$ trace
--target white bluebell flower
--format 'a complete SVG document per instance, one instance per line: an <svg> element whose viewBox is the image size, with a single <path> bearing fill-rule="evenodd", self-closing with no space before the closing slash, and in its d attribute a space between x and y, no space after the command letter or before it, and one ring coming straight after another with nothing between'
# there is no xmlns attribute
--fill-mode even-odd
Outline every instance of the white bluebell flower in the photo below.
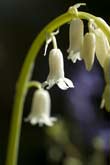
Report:
<svg viewBox="0 0 110 165"><path fill-rule="evenodd" d="M107 38L103 32L103 31L100 30L100 29L96 29L98 30L95 30L96 40L96 56L98 60L102 67L104 66L104 62L106 58L108 55L108 51L110 50L110 46Z"/></svg>
<svg viewBox="0 0 110 165"><path fill-rule="evenodd" d="M94 61L95 54L96 42L95 34L91 32L85 34L81 50L81 56L85 63L86 68L89 72L90 71L93 65Z"/></svg>
<svg viewBox="0 0 110 165"><path fill-rule="evenodd" d="M35 91L33 96L32 103L31 111L29 115L25 120L25 121L29 121L32 125L34 125L38 123L41 127L44 124L48 126L52 126L53 124L56 120L56 118L54 117L50 117L51 101L50 96L48 91L43 89L42 87L41 89L39 89Z"/></svg>
<svg viewBox="0 0 110 165"><path fill-rule="evenodd" d="M55 85L55 84L59 85L57 86L63 90L65 90L71 87L72 89L74 86L71 80L67 78L65 78L64 71L64 65L63 56L61 50L57 48L55 48L51 50L49 54L49 74L46 81L43 83L43 87L47 86L45 87L48 89L49 89Z"/></svg>
<svg viewBox="0 0 110 165"><path fill-rule="evenodd" d="M104 67L104 62L107 57L109 52L110 52L110 45L108 40L104 32L99 28L97 26L92 19L91 21L90 19L89 24L89 30L93 32L95 34L96 38L96 56L101 66Z"/></svg>
<svg viewBox="0 0 110 165"><path fill-rule="evenodd" d="M68 59L71 59L74 64L77 60L81 60L80 51L83 40L84 32L84 27L83 22L82 20L78 18L79 19L75 19L71 21L69 31L69 47L68 51L69 55L68 54Z"/></svg>

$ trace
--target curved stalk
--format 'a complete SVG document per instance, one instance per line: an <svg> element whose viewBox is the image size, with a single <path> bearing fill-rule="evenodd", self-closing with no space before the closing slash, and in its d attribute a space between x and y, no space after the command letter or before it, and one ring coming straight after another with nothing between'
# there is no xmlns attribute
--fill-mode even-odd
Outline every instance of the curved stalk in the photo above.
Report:
<svg viewBox="0 0 110 165"><path fill-rule="evenodd" d="M28 81L30 78L30 71L34 62L35 58L36 58L39 51L42 45L45 40L47 32L48 33L50 33L56 29L60 26L64 24L72 19L72 15L71 15L67 13L62 15L50 23L50 24L45 27L43 31L40 32L38 36L34 41L26 57L26 59L22 68L19 79L17 83L16 92L13 108L12 115L11 125L9 137L8 151L7 152L6 165L17 165L17 161L19 146L19 141L21 128L22 120L23 108L26 92L27 94L27 85Z"/></svg>
<svg viewBox="0 0 110 165"><path fill-rule="evenodd" d="M22 121L23 107L25 99L25 95L27 94L28 86L27 84L31 77L32 67L40 49L42 45L46 38L46 34L50 33L54 31L58 28L64 24L69 22L70 21L74 18L78 17L82 19L91 19L91 18L95 20L97 24L105 33L108 37L110 42L110 30L107 25L108 24L104 24L103 21L100 20L96 17L90 14L83 12L78 12L78 14L76 17L75 13L66 12L66 13L60 16L47 25L39 34L36 38L32 44L32 45L27 54L26 59L23 65L18 82L17 81L16 93L13 107L11 125L9 137L9 141L7 154L6 161L6 165L17 165L18 152L19 148L19 143L21 128Z"/></svg>

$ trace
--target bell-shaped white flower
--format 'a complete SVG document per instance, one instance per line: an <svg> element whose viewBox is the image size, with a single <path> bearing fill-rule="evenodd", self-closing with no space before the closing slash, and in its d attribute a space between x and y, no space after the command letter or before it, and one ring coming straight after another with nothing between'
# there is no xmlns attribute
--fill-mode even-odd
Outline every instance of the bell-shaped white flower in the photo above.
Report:
<svg viewBox="0 0 110 165"><path fill-rule="evenodd" d="M33 96L32 103L31 111L29 115L25 120L25 121L29 121L32 125L34 125L38 123L41 127L44 124L48 126L52 126L54 121L56 121L56 118L52 117L50 117L51 101L50 97L49 92L45 90L42 88L40 89L39 89L35 91Z"/></svg>
<svg viewBox="0 0 110 165"><path fill-rule="evenodd" d="M46 81L43 83L43 87L48 86L45 88L50 89L53 85L57 84L59 88L63 89L64 90L68 89L70 87L74 88L72 87L74 87L72 81L67 78L64 77L64 65L63 56L61 50L57 48L55 48L51 50L49 54L49 74Z"/></svg>
<svg viewBox="0 0 110 165"><path fill-rule="evenodd" d="M97 27L93 20L90 20L89 23L89 30L93 32L94 32L94 33L96 37L96 56L99 62L102 67L104 66L104 62L108 55L109 50L110 52L110 47L109 42L105 34L101 29Z"/></svg>
<svg viewBox="0 0 110 165"><path fill-rule="evenodd" d="M110 51L109 54L107 58L105 59L104 64L104 74L106 83L110 84Z"/></svg>
<svg viewBox="0 0 110 165"><path fill-rule="evenodd" d="M101 107L102 109L105 105L106 110L110 112L110 84L107 84L105 87L104 92L102 98Z"/></svg>
<svg viewBox="0 0 110 165"><path fill-rule="evenodd" d="M94 61L95 54L96 42L95 34L91 32L85 34L81 50L81 56L85 63L86 68L89 72L90 71L93 65Z"/></svg>
<svg viewBox="0 0 110 165"><path fill-rule="evenodd" d="M78 18L79 19L75 19L71 21L69 31L69 47L68 51L69 55L68 54L68 59L71 59L74 64L77 60L81 60L80 51L83 40L84 31L84 27L83 22L82 20Z"/></svg>
<svg viewBox="0 0 110 165"><path fill-rule="evenodd" d="M96 56L99 62L102 67L104 66L104 62L106 58L108 55L108 51L110 50L110 46L106 36L105 35L101 29L97 29L95 30L96 38Z"/></svg>

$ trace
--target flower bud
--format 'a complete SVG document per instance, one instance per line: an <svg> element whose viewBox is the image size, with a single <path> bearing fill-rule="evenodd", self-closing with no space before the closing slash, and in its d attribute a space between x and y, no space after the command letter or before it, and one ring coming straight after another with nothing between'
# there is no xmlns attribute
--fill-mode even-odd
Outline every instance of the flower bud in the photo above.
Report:
<svg viewBox="0 0 110 165"><path fill-rule="evenodd" d="M101 29L96 29L94 30L96 37L96 56L99 62L102 67L104 66L104 62L105 60L108 55L108 51L110 50L110 46L108 40L106 36Z"/></svg>
<svg viewBox="0 0 110 165"><path fill-rule="evenodd" d="M95 47L96 43L96 39L94 33L90 32L85 34L82 46L81 52L81 56L85 63L86 68L89 72L90 71L93 65L94 61L95 54L95 50L96 46Z"/></svg>
<svg viewBox="0 0 110 165"><path fill-rule="evenodd" d="M34 94L32 101L32 105L30 114L29 115L25 120L26 121L30 121L31 124L34 125L38 123L41 127L44 124L48 126L52 126L54 121L56 121L56 118L52 117L50 117L51 100L50 97L49 92L43 89L39 89L35 91Z"/></svg>
<svg viewBox="0 0 110 165"><path fill-rule="evenodd" d="M71 59L73 62L74 64L78 58L78 60L81 60L80 53L80 49L83 41L84 29L83 21L80 19L76 19L72 20L70 24L69 35L69 45L70 43L68 51L69 53L68 59Z"/></svg>

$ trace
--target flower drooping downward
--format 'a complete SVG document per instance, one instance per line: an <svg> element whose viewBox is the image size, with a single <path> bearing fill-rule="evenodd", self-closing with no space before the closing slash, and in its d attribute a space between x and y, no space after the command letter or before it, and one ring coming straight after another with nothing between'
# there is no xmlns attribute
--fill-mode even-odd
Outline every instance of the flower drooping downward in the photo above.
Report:
<svg viewBox="0 0 110 165"><path fill-rule="evenodd" d="M95 34L91 32L85 34L81 50L81 56L85 63L86 68L89 72L91 70L94 62L95 55L96 41Z"/></svg>
<svg viewBox="0 0 110 165"><path fill-rule="evenodd" d="M25 120L25 121L29 121L32 125L34 125L38 123L41 127L44 124L48 126L52 126L54 121L56 121L56 118L52 117L50 117L51 100L50 97L49 92L45 90L43 88L36 90L34 93L33 99L32 100L32 104L31 111L29 115Z"/></svg>
<svg viewBox="0 0 110 165"><path fill-rule="evenodd" d="M60 89L65 90L69 88L70 87L74 88L72 87L74 87L72 81L67 78L64 77L64 65L63 56L61 50L57 48L55 48L51 50L49 54L49 74L46 81L43 84L44 88L46 85L47 87L45 88L50 89L53 85L57 84L59 88L62 88Z"/></svg>
<svg viewBox="0 0 110 165"><path fill-rule="evenodd" d="M89 27L89 31L94 33L96 37L96 56L101 66L104 67L104 63L105 59L109 56L110 50L110 45L106 35L105 34L102 30L98 27L97 26L94 21L95 20L91 20L90 18L88 26Z"/></svg>
<svg viewBox="0 0 110 165"><path fill-rule="evenodd" d="M84 29L83 21L80 19L75 19L73 20L72 20L70 24L69 35L69 41L70 43L68 51L69 54L68 59L71 59L74 64L77 60L81 60L80 52L81 46L83 41Z"/></svg>
<svg viewBox="0 0 110 165"><path fill-rule="evenodd" d="M109 113L110 111L110 55L105 59L104 64L104 73L106 85L103 93L101 105L101 108L104 108L104 105L106 109Z"/></svg>

